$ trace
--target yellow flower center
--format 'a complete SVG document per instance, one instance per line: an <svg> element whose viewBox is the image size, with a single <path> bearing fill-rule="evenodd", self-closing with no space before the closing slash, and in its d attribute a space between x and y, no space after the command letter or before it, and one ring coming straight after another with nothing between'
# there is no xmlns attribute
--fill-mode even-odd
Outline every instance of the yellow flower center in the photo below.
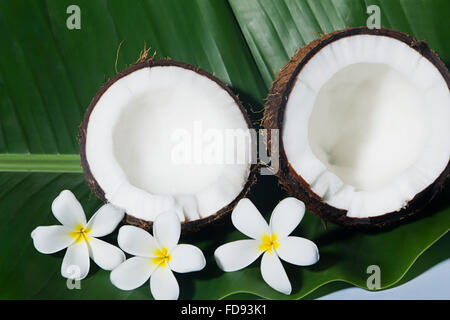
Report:
<svg viewBox="0 0 450 320"><path fill-rule="evenodd" d="M161 248L163 249L159 249L155 250L154 254L155 256L152 260L154 264L159 265L163 267L165 267L170 260L171 260L171 256L168 252L168 249L166 248Z"/></svg>
<svg viewBox="0 0 450 320"><path fill-rule="evenodd" d="M277 235L275 234L273 234L269 235L267 234L263 236L261 240L261 244L259 245L259 249L264 252L267 251L270 253L272 253L273 249L277 249L279 247L279 243L277 239Z"/></svg>
<svg viewBox="0 0 450 320"><path fill-rule="evenodd" d="M91 231L90 228L86 228L82 225L78 225L74 231L70 233L72 237L76 239L76 242L79 242L85 240L87 243L90 239L87 234Z"/></svg>

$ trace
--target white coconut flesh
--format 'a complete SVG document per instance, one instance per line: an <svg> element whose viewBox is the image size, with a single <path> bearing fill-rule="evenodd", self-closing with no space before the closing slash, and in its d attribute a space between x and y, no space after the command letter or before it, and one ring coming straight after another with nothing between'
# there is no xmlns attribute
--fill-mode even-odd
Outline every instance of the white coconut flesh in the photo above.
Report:
<svg viewBox="0 0 450 320"><path fill-rule="evenodd" d="M196 72L177 66L156 66L142 68L119 79L104 92L90 115L86 138L86 158L91 172L109 202L124 209L128 214L150 222L161 213L173 210L177 212L181 221L194 220L210 216L232 202L243 189L248 179L251 160L247 145L243 145L241 140L235 139L235 143L221 143L229 132L237 132L250 139L247 122L232 96L214 81ZM242 157L243 152L247 157L245 162Z"/></svg>
<svg viewBox="0 0 450 320"><path fill-rule="evenodd" d="M337 40L324 47L310 59L298 75L285 108L282 136L285 153L293 169L309 184L312 191L330 205L347 211L347 216L355 218L373 217L402 209L419 193L435 181L446 167L450 156L450 94L445 81L438 69L427 59L401 41L386 36L356 35Z"/></svg>

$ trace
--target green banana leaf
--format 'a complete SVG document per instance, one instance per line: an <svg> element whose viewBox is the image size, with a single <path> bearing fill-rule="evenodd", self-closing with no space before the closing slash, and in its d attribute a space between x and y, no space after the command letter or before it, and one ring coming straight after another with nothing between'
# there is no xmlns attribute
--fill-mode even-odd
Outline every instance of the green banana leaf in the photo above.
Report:
<svg viewBox="0 0 450 320"><path fill-rule="evenodd" d="M0 5L0 35L1 39L0 74L0 299L151 299L148 284L133 291L120 291L109 282L109 273L92 265L89 276L81 282L81 290L69 290L60 272L63 254L43 255L34 250L30 235L35 226L57 224L49 209L52 201L63 188L72 190L83 205L88 217L102 204L90 191L82 176L77 138L79 125L84 111L100 86L118 71L134 63L146 47L158 57L169 57L196 65L209 71L231 86L243 101L257 127L265 98L276 73L299 47L318 37L321 33L366 24L366 6L375 4L381 7L381 25L406 32L428 43L448 65L450 61L449 24L446 14L450 8L447 0L421 1L294 0L290 1L225 0L71 1L58 0L38 1L1 0ZM313 291L328 283L340 281L365 288L368 276L366 267L377 264L381 270L381 287L386 288L399 282L421 254L447 233L450 228L448 194L444 194L426 210L426 216L392 230L376 234L350 232L331 224L325 228L320 219L308 212L295 234L314 240L320 249L321 259L316 265L302 268L285 265L293 286L293 295L286 296L275 291L265 284L260 274L258 261L242 271L222 273L213 260L213 250L223 243L243 237L227 221L224 226L182 238L182 242L194 243L204 250L208 266L201 272L178 275L183 299L211 299L241 297L245 293L260 297L276 299L294 299L313 295ZM287 196L279 187L275 177L263 176L249 196L267 218L278 201ZM74 4L81 8L81 29L70 30L66 27L67 7ZM432 263L450 257L450 250L438 250L439 259L427 259ZM117 239L114 233L105 239L115 245ZM449 248L449 241L443 241L440 245Z"/></svg>

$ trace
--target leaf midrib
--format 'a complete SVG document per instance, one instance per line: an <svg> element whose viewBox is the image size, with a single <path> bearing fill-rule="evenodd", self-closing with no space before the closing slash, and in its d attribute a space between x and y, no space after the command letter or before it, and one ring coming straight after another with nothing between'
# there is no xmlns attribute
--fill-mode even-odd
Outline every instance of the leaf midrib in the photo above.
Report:
<svg viewBox="0 0 450 320"><path fill-rule="evenodd" d="M81 173L82 169L80 163L80 156L77 154L0 154L0 172L53 172L76 173Z"/></svg>

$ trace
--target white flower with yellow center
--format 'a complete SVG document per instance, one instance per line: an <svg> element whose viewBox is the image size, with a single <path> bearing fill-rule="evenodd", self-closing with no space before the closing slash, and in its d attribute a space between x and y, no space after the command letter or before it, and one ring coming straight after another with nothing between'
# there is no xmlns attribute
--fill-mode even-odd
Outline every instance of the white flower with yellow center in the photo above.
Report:
<svg viewBox="0 0 450 320"><path fill-rule="evenodd" d="M144 230L140 228L132 226L124 226L119 229L118 242L120 247L126 252L134 256L123 263L111 272L110 278L112 283L117 287L123 290L132 290L141 286L150 278L150 287L153 297L158 300L173 300L178 299L179 293L179 288L178 283L172 271L179 273L184 273L202 270L206 263L204 255L200 249L192 245L178 243L180 237L181 227L180 221L176 214L171 212L167 212L158 215L153 224L153 236Z"/></svg>
<svg viewBox="0 0 450 320"><path fill-rule="evenodd" d="M38 227L32 231L31 235L35 248L40 252L46 254L51 254L67 248L63 261L61 269L62 277L79 280L85 278L89 271L91 257L100 268L107 270L112 270L125 260L125 255L120 249L104 241L96 238L107 235L113 232L124 216L124 211L109 204L104 205L86 222L85 214L81 205L71 191L64 189L52 203L52 211L55 217L63 225L43 226Z"/></svg>
<svg viewBox="0 0 450 320"><path fill-rule="evenodd" d="M223 271L230 272L240 270L251 264L262 254L261 267L261 273L265 282L276 290L285 294L291 294L291 285L280 259L293 264L303 266L311 265L319 261L319 252L317 246L311 241L301 237L289 236L303 218L305 210L304 203L294 198L286 198L277 205L273 211L269 225L249 199L243 198L237 205L232 213L232 223L238 230L252 239L240 240L228 243L217 248L214 255L218 265Z"/></svg>

